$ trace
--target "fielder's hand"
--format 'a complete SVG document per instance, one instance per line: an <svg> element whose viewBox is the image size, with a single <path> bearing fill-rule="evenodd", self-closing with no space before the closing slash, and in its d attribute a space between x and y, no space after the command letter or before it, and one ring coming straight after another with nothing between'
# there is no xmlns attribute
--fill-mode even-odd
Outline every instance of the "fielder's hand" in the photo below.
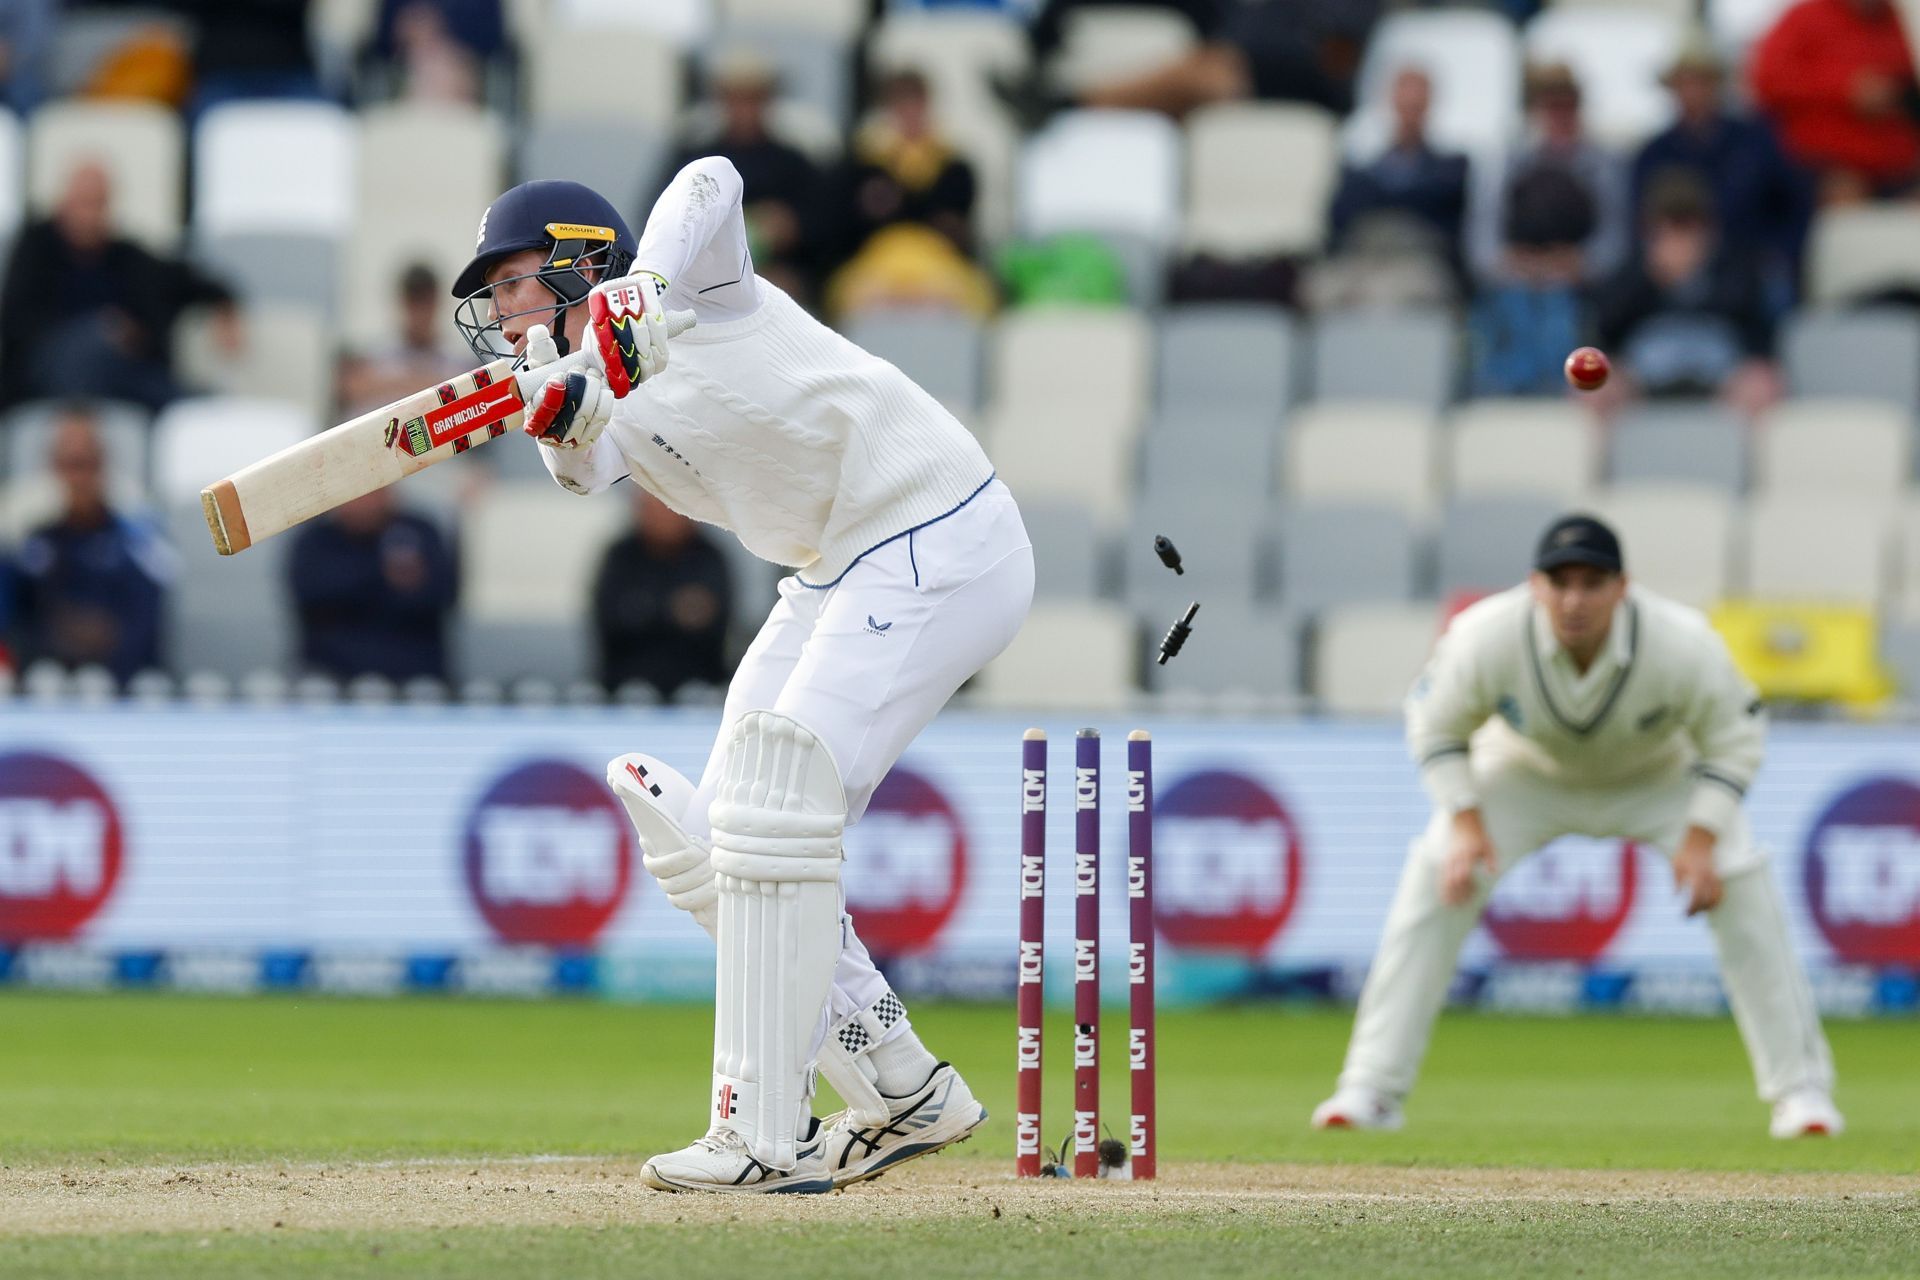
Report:
<svg viewBox="0 0 1920 1280"><path fill-rule="evenodd" d="M1441 872L1441 888L1444 901L1451 906L1460 906L1471 900L1478 888L1476 876L1482 869L1489 878L1497 873L1496 851L1486 833L1477 809L1467 809L1454 814L1449 842Z"/></svg>
<svg viewBox="0 0 1920 1280"><path fill-rule="evenodd" d="M1710 910L1718 904L1723 894L1723 884L1713 864L1716 837L1704 828L1689 827L1673 860L1673 872L1677 886L1687 891L1688 899L1686 914L1690 916Z"/></svg>
<svg viewBox="0 0 1920 1280"><path fill-rule="evenodd" d="M668 367L668 329L664 300L669 282L653 272L641 271L622 279L596 286L588 296L588 348L614 398L623 398L636 386Z"/></svg>
<svg viewBox="0 0 1920 1280"><path fill-rule="evenodd" d="M615 399L598 373L590 368L578 367L563 372L555 371L528 399L523 430L546 447L576 449L592 446L610 420ZM529 327L527 347L529 361L537 367L558 357L554 342L544 326L536 325Z"/></svg>

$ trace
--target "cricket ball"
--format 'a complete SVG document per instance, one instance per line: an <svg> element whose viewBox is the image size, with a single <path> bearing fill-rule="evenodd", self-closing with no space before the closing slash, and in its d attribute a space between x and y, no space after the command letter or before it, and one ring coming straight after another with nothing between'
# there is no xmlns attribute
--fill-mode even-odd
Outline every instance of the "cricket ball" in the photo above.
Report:
<svg viewBox="0 0 1920 1280"><path fill-rule="evenodd" d="M1564 368L1566 379L1576 389L1585 392L1595 391L1607 383L1611 370L1610 363L1605 354L1595 347L1588 346L1575 349L1567 358Z"/></svg>

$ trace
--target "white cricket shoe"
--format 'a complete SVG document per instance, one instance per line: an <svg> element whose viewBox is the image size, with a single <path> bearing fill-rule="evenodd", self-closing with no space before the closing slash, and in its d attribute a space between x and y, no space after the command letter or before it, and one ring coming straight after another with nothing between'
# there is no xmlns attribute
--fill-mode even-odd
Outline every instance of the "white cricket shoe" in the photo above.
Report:
<svg viewBox="0 0 1920 1280"><path fill-rule="evenodd" d="M1397 1131L1403 1127L1404 1117L1399 1101L1375 1090L1358 1086L1343 1086L1338 1088L1333 1096L1319 1105L1312 1114L1311 1125L1318 1129L1355 1129Z"/></svg>
<svg viewBox="0 0 1920 1280"><path fill-rule="evenodd" d="M825 1161L835 1186L844 1186L877 1177L897 1165L965 1140L987 1119L988 1113L950 1063L940 1062L922 1088L905 1098L890 1099L890 1120L882 1127L859 1127L844 1110L827 1120L823 1148Z"/></svg>
<svg viewBox="0 0 1920 1280"><path fill-rule="evenodd" d="M1789 1093L1773 1104L1769 1133L1777 1140L1817 1135L1838 1135L1844 1131L1844 1120L1826 1091L1814 1088L1803 1088Z"/></svg>
<svg viewBox="0 0 1920 1280"><path fill-rule="evenodd" d="M686 1149L655 1156L646 1162L641 1172L642 1180L655 1189L670 1192L710 1192L740 1194L820 1194L832 1191L834 1185L821 1154L823 1127L815 1118L809 1136L800 1143L797 1162L791 1171L774 1170L751 1156L744 1140L732 1129L716 1126Z"/></svg>

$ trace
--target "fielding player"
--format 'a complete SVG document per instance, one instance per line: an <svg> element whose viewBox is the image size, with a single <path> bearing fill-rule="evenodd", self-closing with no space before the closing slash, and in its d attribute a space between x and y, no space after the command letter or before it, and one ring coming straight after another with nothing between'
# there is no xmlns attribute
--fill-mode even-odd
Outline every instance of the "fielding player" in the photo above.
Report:
<svg viewBox="0 0 1920 1280"><path fill-rule="evenodd" d="M1562 834L1618 837L1656 846L1669 857L1691 914L1704 912L1715 939L1723 980L1777 1138L1841 1131L1843 1120L1829 1098L1834 1071L1804 973L1790 947L1774 879L1752 837L1740 802L1762 759L1766 729L1762 705L1701 613L1628 585L1617 538L1601 521L1575 514L1553 523L1539 542L1530 583L1480 601L1454 618L1407 702L1408 739L1436 809L1430 826L1412 844L1377 956L1366 979L1339 1088L1312 1115L1315 1126L1396 1129L1464 940L1477 921L1499 874Z"/></svg>
<svg viewBox="0 0 1920 1280"><path fill-rule="evenodd" d="M728 160L707 157L681 169L658 199L637 245L610 203L578 183L530 182L505 193L485 213L474 258L455 283L461 329L482 358L523 351L536 369L581 346L589 365L556 373L529 401L526 426L559 484L588 495L629 477L682 514L732 530L750 552L797 571L781 583L777 602L729 686L719 738L697 786L646 755L611 762L608 776L638 826L645 862L672 900L714 934L718 950L714 1070L708 1133L684 1149L650 1159L642 1176L657 1189L745 1192L822 1192L965 1138L987 1115L959 1075L925 1049L843 913L841 830L860 817L888 768L956 690L1010 642L1028 612L1034 583L1031 547L1016 505L969 431L897 369L843 339L754 272L741 210L742 181ZM849 1107L825 1124L810 1115L816 1062ZM692 310L698 325L670 343L665 316Z"/></svg>

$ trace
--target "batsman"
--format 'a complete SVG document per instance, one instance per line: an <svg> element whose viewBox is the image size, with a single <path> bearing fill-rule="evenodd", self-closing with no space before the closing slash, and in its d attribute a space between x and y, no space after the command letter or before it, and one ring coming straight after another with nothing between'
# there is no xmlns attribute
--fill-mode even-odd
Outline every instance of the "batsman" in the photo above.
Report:
<svg viewBox="0 0 1920 1280"><path fill-rule="evenodd" d="M455 283L458 324L482 360L517 352L536 370L579 350L529 398L525 426L560 485L586 496L629 478L679 513L732 531L752 553L793 570L728 688L718 740L697 784L643 753L619 756L607 772L638 830L645 864L671 900L714 936L718 952L713 1070L705 1136L645 1163L643 1179L661 1191L826 1192L966 1138L987 1116L961 1076L926 1048L844 912L842 839L896 759L960 686L1012 641L1031 604L1035 564L1018 508L970 432L902 372L831 331L753 270L737 170L721 157L689 163L660 194L637 244L610 202L576 182L538 181L508 190L484 214L474 256ZM817 1068L848 1104L826 1122L811 1114ZM696 327L670 338L666 317L686 310Z"/></svg>
<svg viewBox="0 0 1920 1280"><path fill-rule="evenodd" d="M1435 807L1431 824L1411 845L1377 955L1366 979L1339 1088L1312 1116L1314 1126L1396 1129L1459 955L1501 872L1550 841L1568 833L1639 841L1666 854L1691 914L1704 914L1717 949L1723 982L1777 1138L1839 1133L1843 1120L1831 1100L1833 1066L1804 972L1792 950L1775 881L1741 805L1764 754L1764 707L1702 614L1629 584L1618 537L1597 518L1570 514L1547 528L1537 547L1530 582L1479 602L1454 617L1406 704L1408 741Z"/></svg>

